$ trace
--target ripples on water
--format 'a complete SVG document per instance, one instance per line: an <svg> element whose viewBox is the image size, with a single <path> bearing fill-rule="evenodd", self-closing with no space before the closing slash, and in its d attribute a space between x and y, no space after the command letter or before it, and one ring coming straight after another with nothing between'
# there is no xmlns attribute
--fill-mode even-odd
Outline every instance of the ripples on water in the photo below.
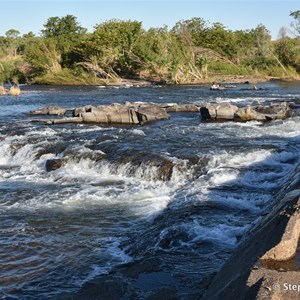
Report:
<svg viewBox="0 0 300 300"><path fill-rule="evenodd" d="M243 91L238 89L213 92L202 86L124 88L70 87L23 87L30 92L17 98L1 97L0 146L0 244L0 294L2 298L9 297L28 299L52 298L65 292L75 292L86 282L98 275L107 273L115 266L146 257L159 257L162 263L161 270L169 272L185 286L193 289L210 274L218 270L236 246L243 235L261 215L267 207L275 193L288 181L298 160L299 134L299 117L262 124L258 122L236 123L201 123L199 115L195 113L173 113L170 120L139 127L112 127L71 124L50 127L33 123L16 122L29 118L23 114L38 107L57 104L69 108L90 104L95 105L127 101L195 103L226 101L241 105L281 100L291 100L299 97L299 86L295 84L280 84L268 83L263 91ZM64 166L50 173L45 170L46 160L55 158L64 158Z"/></svg>

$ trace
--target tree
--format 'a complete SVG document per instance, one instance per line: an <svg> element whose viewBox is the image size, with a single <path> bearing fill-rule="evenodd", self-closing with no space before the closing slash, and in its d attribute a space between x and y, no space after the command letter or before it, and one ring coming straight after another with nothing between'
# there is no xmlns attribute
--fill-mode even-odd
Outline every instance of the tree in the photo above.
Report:
<svg viewBox="0 0 300 300"><path fill-rule="evenodd" d="M300 49L296 40L287 36L284 36L278 40L275 45L275 50L279 60L286 66L289 66L295 68L299 73L300 69Z"/></svg>
<svg viewBox="0 0 300 300"><path fill-rule="evenodd" d="M170 49L170 35L166 26L163 28L151 28L147 31L143 32L140 36L134 51L135 55L139 58L140 65L142 69L146 70L156 76L162 76L166 74L165 69L168 70L169 64L171 60Z"/></svg>
<svg viewBox="0 0 300 300"><path fill-rule="evenodd" d="M77 62L78 55L76 51L76 47L78 47L86 35L87 29L83 28L78 22L76 17L71 15L67 15L63 17L50 17L44 25L44 29L42 31L43 38L55 40L58 42L56 44L57 50L61 55L61 62L62 66L70 67Z"/></svg>
<svg viewBox="0 0 300 300"><path fill-rule="evenodd" d="M94 31L82 45L81 49L86 61L91 61L92 59L94 64L97 60L98 65L109 73L128 74L133 72L132 67L133 50L142 30L141 22L128 20L128 21L113 19L100 24L97 24Z"/></svg>
<svg viewBox="0 0 300 300"><path fill-rule="evenodd" d="M7 48L9 55L16 56L18 51L19 37L20 33L18 30L14 29L9 29L11 30L6 31L5 35L6 37L6 42Z"/></svg>
<svg viewBox="0 0 300 300"><path fill-rule="evenodd" d="M186 40L191 46L191 42L194 46L198 46L202 47L207 43L208 39L207 32L208 34L208 25L206 21L201 18L191 18L193 19L184 20L177 22L173 28L172 31L178 35L182 36L186 34L188 39L191 39L191 41Z"/></svg>
<svg viewBox="0 0 300 300"><path fill-rule="evenodd" d="M54 74L61 70L61 54L57 50L57 40L48 38L49 39L45 39L40 38L33 41L26 47L24 51L25 59L34 69L36 75L46 74L47 73Z"/></svg>
<svg viewBox="0 0 300 300"><path fill-rule="evenodd" d="M9 29L11 30L6 31L5 36L8 38L16 39L20 34L20 33L19 31L14 29Z"/></svg>
<svg viewBox="0 0 300 300"><path fill-rule="evenodd" d="M294 18L294 20L291 24L291 26L295 29L297 34L300 35L300 10L296 10L298 11L294 11L290 13L290 16Z"/></svg>
<svg viewBox="0 0 300 300"><path fill-rule="evenodd" d="M86 29L80 26L78 22L76 17L71 15L66 15L66 16L59 18L61 17L50 17L44 25L45 30L44 28L42 31L43 36L46 38L62 38L60 37L71 38L72 41L73 39L77 37L86 33Z"/></svg>

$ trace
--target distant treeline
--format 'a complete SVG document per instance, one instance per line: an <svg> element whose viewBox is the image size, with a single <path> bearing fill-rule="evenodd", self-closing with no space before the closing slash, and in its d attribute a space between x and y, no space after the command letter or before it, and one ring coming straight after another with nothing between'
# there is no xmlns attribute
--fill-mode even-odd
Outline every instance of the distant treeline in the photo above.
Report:
<svg viewBox="0 0 300 300"><path fill-rule="evenodd" d="M8 30L4 36L0 36L0 83L6 82L52 84L102 84L106 82L116 82L123 78L146 79L174 83L190 83L207 81L218 76L231 75L247 75L283 77L296 76L300 73L300 10L290 14L293 20L292 28L294 35L287 34L287 29L281 28L278 40L272 42L270 34L266 27L260 24L255 29L231 31L227 29L222 23L210 23L200 18L194 18L177 22L171 30L167 27L143 29L142 23L137 21L113 19L96 25L94 31L90 33L80 25L75 16L53 17L49 18L41 31L41 35L37 36L30 32L21 36L18 30L12 29Z"/></svg>

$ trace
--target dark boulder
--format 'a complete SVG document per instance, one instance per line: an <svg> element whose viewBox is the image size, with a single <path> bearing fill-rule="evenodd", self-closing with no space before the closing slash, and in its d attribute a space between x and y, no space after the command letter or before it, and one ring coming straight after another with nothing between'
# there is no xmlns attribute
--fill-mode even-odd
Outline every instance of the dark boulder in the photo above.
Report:
<svg viewBox="0 0 300 300"><path fill-rule="evenodd" d="M48 159L46 162L45 167L47 172L53 171L60 168L62 166L63 162L63 160L61 159Z"/></svg>

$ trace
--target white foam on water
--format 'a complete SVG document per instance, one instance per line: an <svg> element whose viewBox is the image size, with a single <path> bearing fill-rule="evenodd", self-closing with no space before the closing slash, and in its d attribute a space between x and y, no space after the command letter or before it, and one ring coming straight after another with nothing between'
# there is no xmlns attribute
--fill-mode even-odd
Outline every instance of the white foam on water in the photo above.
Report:
<svg viewBox="0 0 300 300"><path fill-rule="evenodd" d="M278 99L277 97L250 97L232 98L220 97L216 97L215 100L218 103L242 103L247 105L251 105L254 103L261 103L270 101L274 101Z"/></svg>
<svg viewBox="0 0 300 300"><path fill-rule="evenodd" d="M171 199L172 188L164 184L158 185L153 185L138 181L121 177L113 177L107 178L109 183L106 187L96 186L82 185L82 189L68 196L60 197L60 201L56 203L52 201L47 203L47 206L52 207L58 206L67 209L89 209L93 207L100 207L105 208L106 206L119 205L126 208L126 215L145 218L149 218L165 209ZM116 187L113 184L113 178L117 183ZM118 184L121 178L122 182ZM39 206L39 200L37 204Z"/></svg>
<svg viewBox="0 0 300 300"><path fill-rule="evenodd" d="M255 150L241 153L221 151L220 153L213 153L209 156L209 160L206 173L195 179L184 189L186 201L180 200L176 205L182 205L182 203L191 201L200 202L205 202L209 201L220 206L231 208L235 210L247 210L252 213L261 211L272 198L272 192L283 186L290 176L290 173L297 158L297 151L293 152L286 151L276 152L270 149L263 149L261 150Z"/></svg>
<svg viewBox="0 0 300 300"><path fill-rule="evenodd" d="M244 168L254 164L259 163L266 160L267 156L268 158L272 152L271 150L256 150L256 151L237 154L238 153L235 153L223 151L221 153L213 154L209 162L209 171L210 173L216 170L224 168L224 167L229 168L233 168L234 171L243 167Z"/></svg>
<svg viewBox="0 0 300 300"><path fill-rule="evenodd" d="M156 244L157 248L164 239L168 239L175 236L176 240L178 246L172 244L170 250L173 251L178 247L186 247L191 248L195 245L205 242L209 242L223 247L232 249L236 247L238 240L242 235L248 231L251 226L250 225L240 226L231 226L224 224L218 224L212 227L203 226L197 220L193 220L193 221L177 224L171 227L166 228L161 231L158 243Z"/></svg>
<svg viewBox="0 0 300 300"><path fill-rule="evenodd" d="M217 226L209 228L203 226L196 220L192 221L194 222L187 224L187 229L191 238L191 243L202 241L210 241L219 244L224 244L230 247L235 247L238 241L237 238L242 236L250 227L250 225L240 226L242 227L233 226L229 226L225 224L218 224Z"/></svg>
<svg viewBox="0 0 300 300"><path fill-rule="evenodd" d="M184 178L177 175L177 181L165 182L154 180L155 175L157 171L157 167L143 166L136 170L135 174L129 176L129 172L133 166L130 163L118 166L116 171L115 165L105 161L101 161L97 162L90 159L85 159L75 160L69 159L67 163L57 170L47 173L44 169L45 160L53 158L58 158L53 154L45 154L33 163L26 166L22 172L10 177L11 181L20 181L20 180L42 184L51 184L60 186L59 190L54 192L46 190L42 193L32 197L28 200L20 201L9 206L10 209L27 209L31 210L42 209L65 209L69 210L88 209L103 207L110 205L121 205L125 207L129 215L142 218L152 218L157 214L164 210L172 198L172 194L183 182ZM84 153L91 150L81 146L75 151Z"/></svg>
<svg viewBox="0 0 300 300"><path fill-rule="evenodd" d="M134 129L130 131L132 132L132 133L136 135L142 136L146 136L145 132L143 130L139 129Z"/></svg>
<svg viewBox="0 0 300 300"><path fill-rule="evenodd" d="M213 196L213 200L212 200L214 204L218 204L219 206L223 206L236 210L246 210L252 213L259 213L267 202L270 201L271 196L269 195L263 194L259 194L251 193L246 196L242 193L236 194L228 194L225 193L221 194L214 194Z"/></svg>
<svg viewBox="0 0 300 300"><path fill-rule="evenodd" d="M214 129L222 128L226 133L235 137L240 137L243 139L247 138L251 138L256 139L260 137L270 138L275 137L279 137L283 138L282 143L284 144L286 139L291 138L296 138L300 136L300 127L299 125L300 117L295 117L283 121L281 120L277 120L266 123L256 121L242 122L233 122L219 123L211 124L211 127L216 128ZM203 130L203 126L205 129L205 124L199 124L199 130ZM224 135L224 131L222 134L220 131L220 136Z"/></svg>
<svg viewBox="0 0 300 300"><path fill-rule="evenodd" d="M101 247L93 249L93 252L99 252L102 258L105 258L105 262L101 265L96 264L92 264L89 269L89 273L82 279L74 278L74 284L80 287L85 283L101 275L106 274L114 267L118 265L132 261L132 257L126 254L125 251L120 248L120 239L115 237L105 237L107 238L102 238L96 239Z"/></svg>

